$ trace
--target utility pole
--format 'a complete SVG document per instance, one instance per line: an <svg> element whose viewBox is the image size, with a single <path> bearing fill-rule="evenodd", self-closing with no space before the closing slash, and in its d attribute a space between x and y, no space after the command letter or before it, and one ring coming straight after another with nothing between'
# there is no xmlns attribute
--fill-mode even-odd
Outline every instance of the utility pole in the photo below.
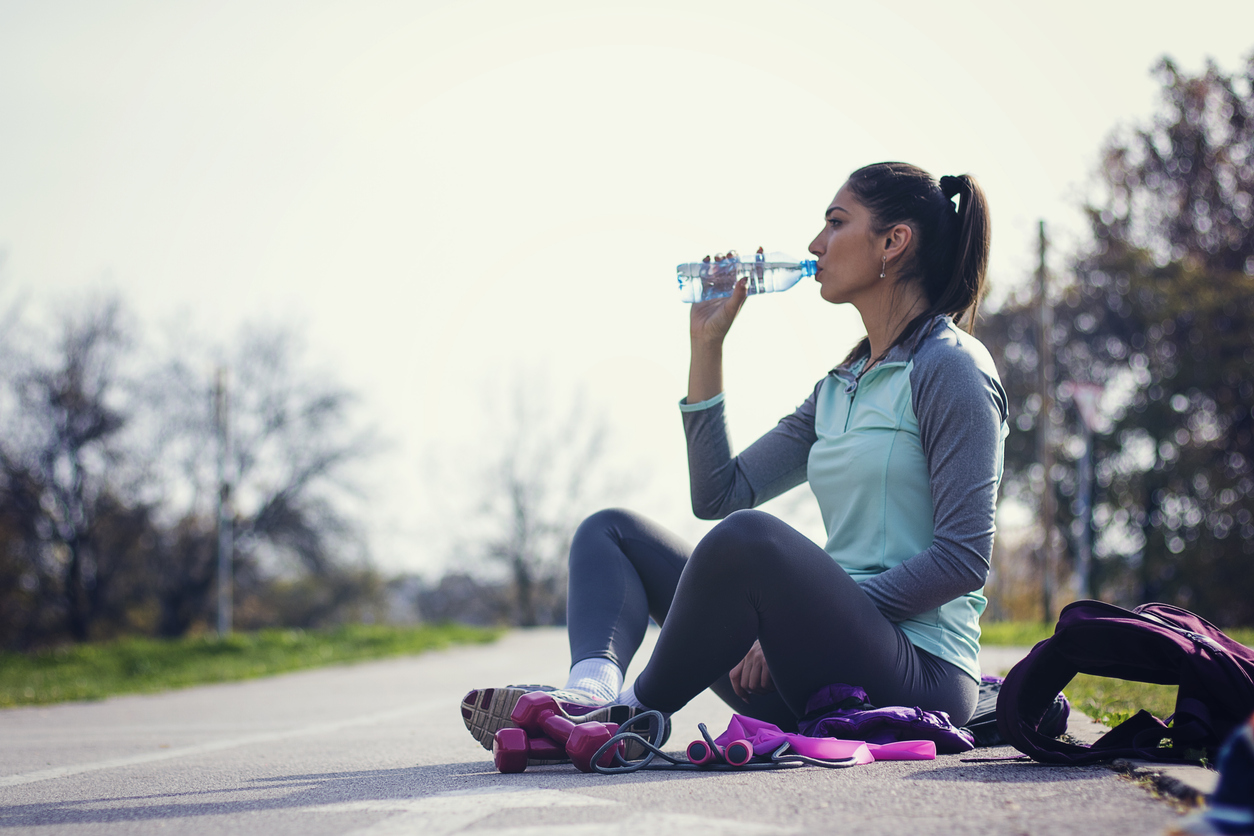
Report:
<svg viewBox="0 0 1254 836"><path fill-rule="evenodd" d="M1082 524L1077 541L1076 570L1078 595L1082 599L1092 598L1093 594L1092 525L1093 517L1095 473L1094 438L1101 424L1100 405L1103 389L1102 385L1091 383L1077 383L1072 386L1073 398L1080 416L1080 422L1085 451L1077 466L1078 497Z"/></svg>
<svg viewBox="0 0 1254 836"><path fill-rule="evenodd" d="M1045 624L1053 623L1053 576L1056 564L1054 538L1056 507L1052 473L1054 462L1052 443L1052 422L1054 370L1052 344L1053 313L1048 298L1046 260L1047 243L1045 223L1042 219L1039 223L1039 262L1037 271L1038 333L1037 347L1038 359L1038 393L1040 400L1037 427L1038 459L1043 469L1040 502L1042 535L1038 560L1042 575L1042 617Z"/></svg>
<svg viewBox="0 0 1254 836"><path fill-rule="evenodd" d="M232 493L230 411L227 368L219 366L216 371L214 391L214 413L217 448L218 508L217 618L217 630L220 637L228 636L232 630L232 598L233 516L231 498Z"/></svg>

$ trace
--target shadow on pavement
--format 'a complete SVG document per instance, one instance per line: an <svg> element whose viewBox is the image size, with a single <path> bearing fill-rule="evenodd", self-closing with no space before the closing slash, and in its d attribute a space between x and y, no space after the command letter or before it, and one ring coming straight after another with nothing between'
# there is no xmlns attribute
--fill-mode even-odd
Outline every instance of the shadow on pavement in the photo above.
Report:
<svg viewBox="0 0 1254 836"><path fill-rule="evenodd" d="M624 776L584 775L568 765L530 768L522 774L503 775L495 771L490 760L400 768L285 775L249 779L236 786L193 791L90 798L64 798L49 802L8 805L0 809L0 829L42 825L107 823L191 819L198 817L297 811L320 812L386 812L437 794L483 791L597 789L634 783L713 777L718 773L646 771Z"/></svg>
<svg viewBox="0 0 1254 836"><path fill-rule="evenodd" d="M1102 765L1090 766L1063 766L1024 761L1010 761L997 763L972 763L940 764L930 769L925 769L903 777L903 780L924 781L994 783L1035 783L1074 782L1078 780L1102 780L1111 774L1110 769Z"/></svg>

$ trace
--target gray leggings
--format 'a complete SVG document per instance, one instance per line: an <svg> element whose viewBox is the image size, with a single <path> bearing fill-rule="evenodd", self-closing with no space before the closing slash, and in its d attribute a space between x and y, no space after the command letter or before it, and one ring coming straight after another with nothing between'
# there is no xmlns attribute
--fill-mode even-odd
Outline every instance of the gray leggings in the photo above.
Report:
<svg viewBox="0 0 1254 836"><path fill-rule="evenodd" d="M650 616L663 627L653 655L635 683L635 695L647 706L666 712L676 711L708 687L738 712L770 722L793 731L810 695L835 682L862 686L876 706L903 705L945 711L958 726L970 720L976 704L979 683L957 667L913 646L897 625L887 620L844 570L819 546L775 517L759 511L737 511L718 524L693 549L662 528L631 512L616 509L598 512L582 522L573 540L570 555L568 626L573 663L590 658L607 658L625 671L642 640ZM755 640L759 640L777 691L742 700L733 693L727 673L746 655Z"/></svg>

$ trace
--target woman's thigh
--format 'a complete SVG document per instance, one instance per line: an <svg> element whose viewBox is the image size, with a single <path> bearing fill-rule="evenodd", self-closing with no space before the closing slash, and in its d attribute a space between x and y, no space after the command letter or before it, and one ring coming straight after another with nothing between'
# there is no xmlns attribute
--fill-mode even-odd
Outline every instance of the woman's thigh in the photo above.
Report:
<svg viewBox="0 0 1254 836"><path fill-rule="evenodd" d="M862 686L876 705L914 705L964 716L965 690L974 690L974 682L956 668L917 650L897 626L886 619L850 576L824 550L791 527L769 514L752 511L735 513L709 533L695 549L679 583L671 613L650 666L647 690L660 691L673 676L681 688L665 696L670 700L690 699L694 680L708 676L701 689L739 661L755 638L760 642L779 694L796 716L803 715L808 698L825 685L840 682Z"/></svg>

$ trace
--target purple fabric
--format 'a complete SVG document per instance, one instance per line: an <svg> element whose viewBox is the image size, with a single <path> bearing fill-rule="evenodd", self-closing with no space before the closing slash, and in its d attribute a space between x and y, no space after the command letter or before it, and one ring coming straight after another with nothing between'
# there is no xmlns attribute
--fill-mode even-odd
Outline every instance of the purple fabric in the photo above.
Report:
<svg viewBox="0 0 1254 836"><path fill-rule="evenodd" d="M925 740L935 743L938 754L954 754L974 749L974 737L967 730L955 726L945 712L924 710L917 707L874 707L868 701L866 692L860 687L834 683L818 691L807 703L807 715L798 722L800 733L814 737L832 737L882 744L896 741Z"/></svg>

